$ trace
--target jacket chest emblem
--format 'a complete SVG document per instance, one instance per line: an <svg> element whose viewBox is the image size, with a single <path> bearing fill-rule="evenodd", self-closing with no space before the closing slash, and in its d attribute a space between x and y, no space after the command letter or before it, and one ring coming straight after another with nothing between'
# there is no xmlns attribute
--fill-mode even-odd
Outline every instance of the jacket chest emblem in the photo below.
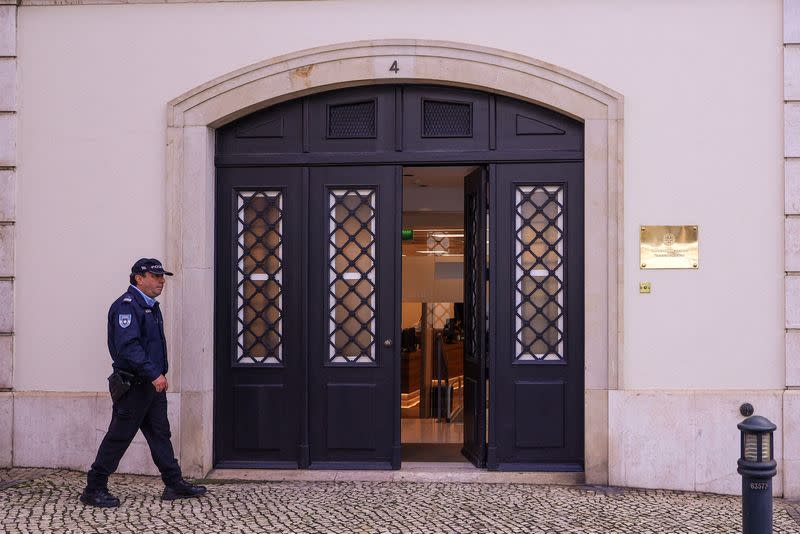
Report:
<svg viewBox="0 0 800 534"><path fill-rule="evenodd" d="M127 328L131 323L131 318L132 318L131 314L120 314L118 318L119 325L123 328Z"/></svg>

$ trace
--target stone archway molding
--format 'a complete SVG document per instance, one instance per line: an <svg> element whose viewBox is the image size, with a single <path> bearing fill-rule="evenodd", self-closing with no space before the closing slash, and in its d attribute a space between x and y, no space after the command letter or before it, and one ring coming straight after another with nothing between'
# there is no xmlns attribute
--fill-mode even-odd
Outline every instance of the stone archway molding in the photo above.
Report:
<svg viewBox="0 0 800 534"><path fill-rule="evenodd" d="M179 447L181 464L188 475L204 476L213 466L214 225L214 128L263 108L312 93L362 85L386 83L420 83L456 86L496 93L542 105L582 121L585 126L585 299L586 308L585 437L586 483L607 484L609 441L608 390L618 389L621 380L623 239L622 227L622 95L566 69L514 53L466 44L423 40L384 40L354 42L315 48L282 56L236 70L187 92L169 103L167 120L167 262L178 275L167 296L170 349L174 381L180 390ZM397 71L389 70L396 61Z"/></svg>

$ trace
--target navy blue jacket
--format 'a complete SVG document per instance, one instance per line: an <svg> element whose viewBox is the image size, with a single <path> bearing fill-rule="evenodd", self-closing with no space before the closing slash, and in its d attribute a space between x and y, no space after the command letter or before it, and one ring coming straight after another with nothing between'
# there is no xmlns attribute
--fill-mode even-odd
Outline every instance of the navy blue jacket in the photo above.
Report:
<svg viewBox="0 0 800 534"><path fill-rule="evenodd" d="M143 380L154 381L159 375L166 374L168 368L166 343L163 325L163 319L158 302L149 308L141 295L134 287L129 287L127 292L118 298L111 306L108 313L108 346L115 369L131 372Z"/></svg>

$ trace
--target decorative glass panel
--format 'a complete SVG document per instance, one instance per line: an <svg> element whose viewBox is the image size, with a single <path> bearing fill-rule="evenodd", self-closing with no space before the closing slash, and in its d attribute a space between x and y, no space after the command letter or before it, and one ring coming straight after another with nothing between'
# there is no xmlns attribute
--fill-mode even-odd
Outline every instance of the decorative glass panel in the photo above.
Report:
<svg viewBox="0 0 800 534"><path fill-rule="evenodd" d="M239 364L279 364L283 363L282 342L282 297L283 281L282 274L283 260L282 237L283 195L280 190L261 190L257 191L241 191L237 193L237 252L236 275L237 300L236 317L237 344L235 362Z"/></svg>
<svg viewBox="0 0 800 534"><path fill-rule="evenodd" d="M357 189L329 189L329 361L335 363L370 363L375 361L375 224L375 189L369 188Z"/></svg>
<svg viewBox="0 0 800 534"><path fill-rule="evenodd" d="M564 334L563 285L563 211L563 186L548 185L516 186L515 226L516 262L515 275L515 310L516 340L515 361L533 361L564 360L563 341Z"/></svg>

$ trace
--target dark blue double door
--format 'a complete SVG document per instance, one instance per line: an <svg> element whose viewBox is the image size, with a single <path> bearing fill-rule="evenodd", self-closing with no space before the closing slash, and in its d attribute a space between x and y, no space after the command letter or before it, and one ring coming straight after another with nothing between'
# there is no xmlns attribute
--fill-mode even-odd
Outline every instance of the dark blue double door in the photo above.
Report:
<svg viewBox="0 0 800 534"><path fill-rule="evenodd" d="M215 455L217 465L239 466L337 468L399 468L399 317L401 168L397 166L301 168L297 167L221 169L218 174L217 201L217 323L216 424Z"/></svg>
<svg viewBox="0 0 800 534"><path fill-rule="evenodd" d="M400 239L402 166L396 165L321 167L231 167L218 169L217 191L215 461L218 466L390 468L400 467ZM476 465L497 469L581 470L583 449L582 242L582 164L489 164L466 179L465 311L466 315L464 455Z"/></svg>

